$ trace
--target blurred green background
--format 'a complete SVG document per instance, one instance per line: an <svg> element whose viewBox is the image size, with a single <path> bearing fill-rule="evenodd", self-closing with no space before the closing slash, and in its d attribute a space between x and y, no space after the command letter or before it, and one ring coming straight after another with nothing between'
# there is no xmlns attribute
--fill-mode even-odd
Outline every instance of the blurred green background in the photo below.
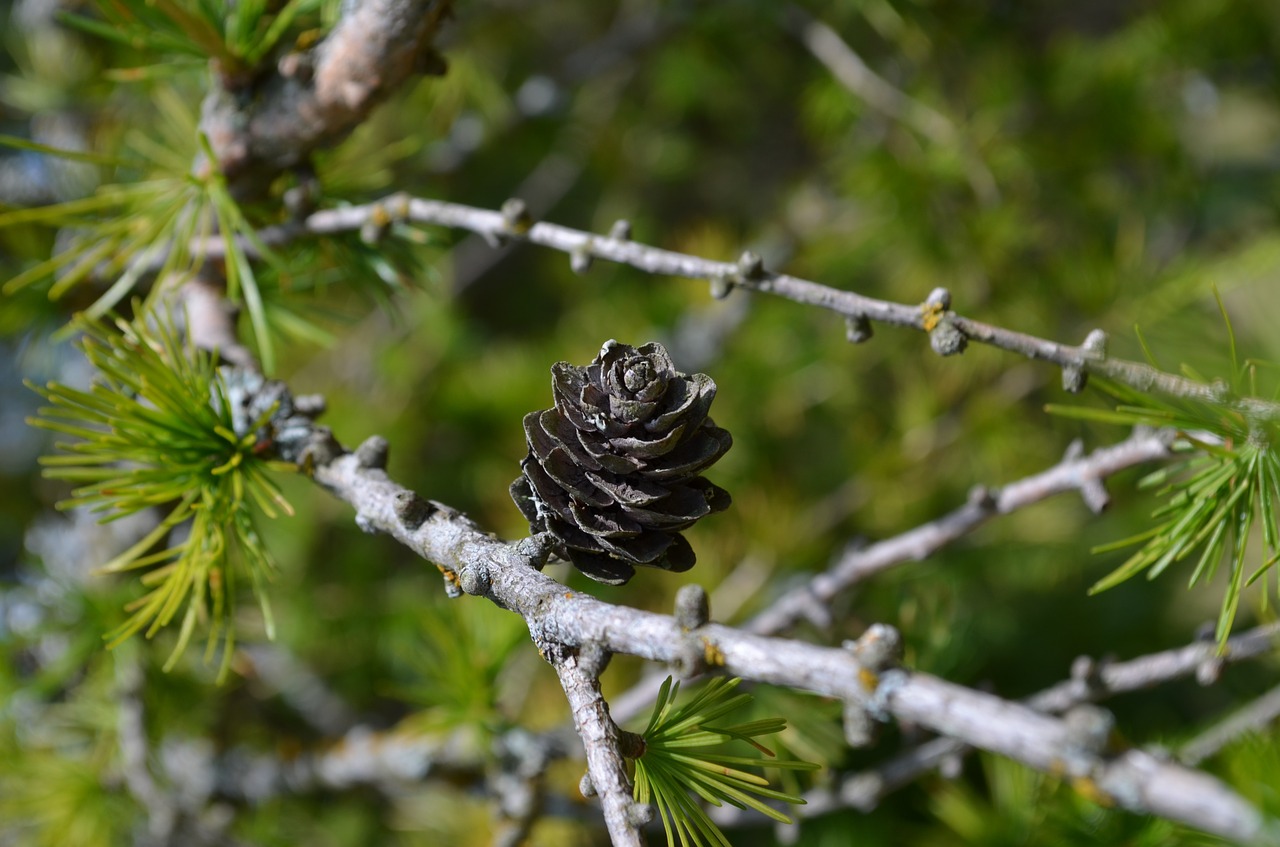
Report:
<svg viewBox="0 0 1280 847"><path fill-rule="evenodd" d="M1269 0L1136 2L685 2L549 3L461 1L440 45L450 72L412 84L317 166L328 201L366 202L394 190L492 208L517 195L547 220L601 232L626 217L637 240L721 260L755 248L769 267L876 297L914 304L946 285L960 314L1073 345L1100 326L1117 354L1141 359L1136 324L1163 367L1225 373L1228 335L1209 286L1220 289L1246 357L1280 357L1280 6ZM367 296L379 256L366 250L359 268L308 255L301 272L268 278L277 327L304 316L333 334L327 346L282 335L280 375L297 393L324 393L331 428L349 446L376 432L389 438L393 477L511 539L528 531L506 492L525 452L521 416L550 404L550 364L588 362L606 339L665 342L682 369L710 373L720 388L712 414L736 444L709 476L733 494L734 507L688 532L700 562L687 577L644 571L626 588L599 587L559 568L557 576L608 601L663 611L687 579L709 587L717 620L740 622L802 576L823 569L851 543L894 535L959 505L974 484L999 485L1053 464L1075 437L1091 448L1123 439L1124 431L1046 416L1045 403L1104 401L1064 396L1056 370L983 347L940 360L920 334L880 327L870 343L851 346L837 317L764 295L712 300L704 283L659 278L601 263L577 277L565 256L521 245L496 250L459 232L421 230L422 244L396 243L390 299ZM128 580L87 576L106 548L78 550L79 568L50 570L46 536L71 536L48 509L65 492L37 477L35 458L49 445L21 422L37 404L19 380L69 379L77 354L53 333L98 293L87 287L50 303L46 285L0 300L0 782L10 786L9 807L95 817L79 839L47 825L0 831L0 843L128 843L139 813L119 787L83 775L111 773L113 658L99 644L137 588ZM833 631L797 633L836 644L879 620L902 628L909 666L1017 698L1064 677L1077 654L1131 656L1184 643L1217 612L1218 587L1185 591L1185 571L1085 596L1126 554L1090 555L1090 547L1143 529L1154 500L1132 489L1138 470L1112 480L1113 508L1100 518L1066 496L999 520L927 561L901 566L840 599ZM437 572L388 539L361 534L348 507L298 478L284 483L298 514L266 528L282 569L271 592L281 649L317 674L364 722L430 732L552 726L568 718L556 683L511 616L471 600L445 603ZM24 0L0 8L0 133L93 150L115 150L134 133L161 138L157 91L178 92L193 112L207 82L200 66L176 65L134 81L108 71L154 60L58 26L54 0ZM848 812L799 825L803 844L1173 844L1205 841L1177 827L1094 807L1051 780L998 760L972 759L956 784L931 775L867 815ZM492 821L480 794L430 781L399 798L368 791L289 797L239 809L231 833L251 844L489 844ZM216 688L197 648L168 676L158 672L173 634L128 647L146 669L147 728L158 748L171 735L210 738L217 749L293 750L325 742L267 682L248 674ZM1275 661L1234 668L1211 689L1184 682L1108 702L1132 741L1175 744L1275 679ZM102 175L27 152L0 151L0 202L12 208L83 196ZM800 38L810 19L825 21L908 106L880 109L846 89ZM1275 814L1275 737L1233 748L1208 764ZM0 279L49 255L56 232L17 226L0 230ZM600 843L603 833L589 814L536 827L535 844ZM828 737L839 715L810 701L781 700L797 736ZM832 766L856 769L890 755L903 732L867 752L826 752ZM642 668L619 658L605 678L607 692L624 690ZM262 640L257 609L243 602L242 643ZM58 724L57 743L21 726L34 714ZM734 844L773 844L772 829L730 832ZM552 782L577 803L575 764ZM1257 617L1255 593L1237 627Z"/></svg>

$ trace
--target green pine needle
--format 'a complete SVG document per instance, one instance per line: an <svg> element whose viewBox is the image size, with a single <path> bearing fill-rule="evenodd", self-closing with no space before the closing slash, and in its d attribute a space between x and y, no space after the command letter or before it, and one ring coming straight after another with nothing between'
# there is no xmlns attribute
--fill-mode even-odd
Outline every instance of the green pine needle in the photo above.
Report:
<svg viewBox="0 0 1280 847"><path fill-rule="evenodd" d="M724 726L714 725L714 721L748 704L753 699L748 693L733 694L740 679L713 678L684 706L674 706L680 685L668 677L662 686L647 728L642 734L646 750L635 763L635 799L641 803L655 805L661 817L670 847L678 841L684 847L701 847L730 844L693 795L717 807L726 802L738 807L754 809L782 823L791 823L791 819L759 798L764 798L792 804L804 804L802 797L768 788L768 780L741 768L764 767L792 770L814 770L820 765L802 761L778 760L773 752L756 740L760 736L778 733L787 727L784 719L771 718ZM767 759L734 755L724 752L726 743L741 740L761 752Z"/></svg>
<svg viewBox="0 0 1280 847"><path fill-rule="evenodd" d="M106 574L146 569L139 581L150 590L127 607L130 617L106 637L112 647L141 631L151 638L184 609L178 640L165 668L170 669L184 651L199 621L208 623L208 654L221 642L224 648L220 678L228 672L234 641L232 622L238 574L246 574L261 605L269 638L275 633L264 585L276 568L258 535L255 516L293 512L267 471L293 468L260 456L257 432L268 420L255 421L245 434L235 432L227 386L211 354L184 345L171 325L153 315L133 321L115 320L115 329L80 317L72 325L84 334L79 344L100 377L87 392L56 383L33 388L49 402L29 424L79 439L55 445L68 455L42 457L46 476L81 483L58 508L89 507L106 522L156 506L167 514L152 532L99 569ZM155 549L168 538L172 546Z"/></svg>
<svg viewBox="0 0 1280 847"><path fill-rule="evenodd" d="M1090 588L1090 593L1105 591L1141 573L1154 580L1173 565L1199 553L1189 580L1191 585L1212 579L1222 561L1230 564L1230 575L1219 613L1216 632L1220 647L1225 644L1236 616L1243 588L1271 573L1280 557L1280 527L1275 506L1280 500L1280 432L1274 423L1250 420L1227 405L1184 398L1168 398L1145 394L1126 386L1095 379L1095 384L1119 403L1111 410L1050 406L1049 411L1069 417L1129 425L1172 427L1180 433L1177 448L1185 457L1141 479L1139 488L1152 488L1164 503L1153 512L1154 527L1125 539L1096 547L1093 552L1106 552L1135 544L1143 545L1121 565ZM1256 363L1247 361L1232 374L1232 386L1256 385ZM1252 552L1254 526L1261 526L1262 555ZM1236 356L1234 334L1231 339L1233 363ZM1262 595L1265 604L1269 588L1264 583Z"/></svg>

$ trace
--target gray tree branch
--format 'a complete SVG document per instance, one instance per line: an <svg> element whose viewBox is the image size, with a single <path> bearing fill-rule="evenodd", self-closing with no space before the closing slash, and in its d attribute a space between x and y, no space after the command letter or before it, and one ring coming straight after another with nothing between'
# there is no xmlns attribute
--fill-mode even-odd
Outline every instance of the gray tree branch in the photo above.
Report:
<svg viewBox="0 0 1280 847"><path fill-rule="evenodd" d="M1267 823L1250 805L1216 779L1134 750L1116 756L1094 746L1068 723L1019 705L917 672L883 666L863 653L861 641L850 650L755 634L710 622L691 631L673 617L609 604L570 589L540 572L550 547L542 535L505 544L451 508L422 498L391 480L385 472L386 442L374 437L374 447L347 454L327 430L317 427L295 456L318 482L356 509L356 520L363 529L383 531L440 568L452 593L479 595L523 617L542 652L565 650L567 655L586 647L687 666L691 652L709 667L751 680L802 689L841 699L849 710L880 719L897 718L1016 759L1044 771L1062 774L1095 788L1098 797L1131 810L1161 815L1227 837L1250 842L1264 836ZM585 716L574 706L580 732Z"/></svg>
<svg viewBox="0 0 1280 847"><path fill-rule="evenodd" d="M521 240L566 253L578 265L596 259L623 264L651 274L708 280L724 292L736 286L833 311L848 320L851 340L868 339L871 321L928 332L933 348L943 356L961 352L968 341L979 342L1032 359L1053 363L1063 370L1064 385L1075 392L1083 388L1085 375L1093 373L1138 389L1218 404L1258 420L1280 420L1280 403L1249 396L1234 396L1223 383L1208 384L1159 370L1143 363L1110 357L1105 350L1105 334L1096 330L1081 346L1063 344L967 318L952 311L950 293L939 287L921 304L906 304L878 299L764 269L749 252L736 262L714 261L632 241L622 230L606 236L545 222L530 222L520 202L508 202L503 212L397 194L367 205L317 211L301 221L263 228L257 235L266 246L279 246L299 239L357 231L370 222L395 222L442 226L478 233L497 246L508 240ZM189 248L210 258L225 255L225 245L219 236L194 241ZM151 264L158 270L166 257L158 255ZM247 255L254 255L253 244L241 244Z"/></svg>
<svg viewBox="0 0 1280 847"><path fill-rule="evenodd" d="M633 810L632 787L621 751L619 730L610 716L608 706L602 695L596 669L589 668L576 650L558 650L553 647L549 658L557 673L569 704L575 727L584 745L591 787L600 798L606 825L615 847L638 847L644 843L639 830L644 818Z"/></svg>
<svg viewBox="0 0 1280 847"><path fill-rule="evenodd" d="M306 161L313 150L340 142L364 120L371 110L414 73L443 72L443 63L430 49L430 40L451 8L451 0L366 0L344 4L341 18L325 38L309 50L287 53L276 69L246 93L236 80L223 80L211 90L204 103L200 125L219 166L237 195L249 195L262 190L279 173Z"/></svg>
<svg viewBox="0 0 1280 847"><path fill-rule="evenodd" d="M870 576L906 561L920 561L997 516L1008 514L1060 493L1079 491L1092 511L1099 512L1107 505L1107 496L1101 480L1128 467L1169 456L1175 432L1138 429L1127 440L1084 456L1079 442L1074 442L1061 462L1051 468L998 489L976 488L967 503L942 517L875 544L845 553L831 568L784 594L743 627L753 633L768 634L784 631L802 618L824 613L832 598Z"/></svg>

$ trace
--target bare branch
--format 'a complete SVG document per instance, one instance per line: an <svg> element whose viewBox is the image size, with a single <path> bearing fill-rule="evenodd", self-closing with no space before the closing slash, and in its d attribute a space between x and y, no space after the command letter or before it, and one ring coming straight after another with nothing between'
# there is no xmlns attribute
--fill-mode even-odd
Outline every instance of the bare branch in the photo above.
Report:
<svg viewBox="0 0 1280 847"><path fill-rule="evenodd" d="M1132 750L1113 755L1094 749L1074 732L1070 721L1062 721L985 693L964 689L917 673L911 677L910 696L886 678L881 686L889 686L884 706L901 720L915 721L979 747L1008 756L1043 771L1060 774L1072 780L1077 789L1108 804L1177 821L1241 842L1253 842L1263 835L1263 819L1254 808L1214 777L1165 761L1143 751Z"/></svg>
<svg viewBox="0 0 1280 847"><path fill-rule="evenodd" d="M824 608L836 595L870 576L906 561L920 561L999 515L1005 515L1063 492L1078 491L1085 495L1100 488L1100 480L1136 464L1168 457L1174 432L1139 429L1124 441L1080 457L1077 443L1058 465L995 490L978 487L967 503L948 514L889 539L845 553L831 568L783 595L744 626L747 630L760 634L781 632L808 615L816 603ZM1095 511L1105 504L1094 496Z"/></svg>
<svg viewBox="0 0 1280 847"><path fill-rule="evenodd" d="M641 817L631 810L635 805L625 763L620 748L620 732L609 713L609 708L602 695L597 677L575 651L563 651L560 655L550 657L570 705L575 727L584 745L591 784L600 799L607 828L615 847L638 847L644 843L639 828Z"/></svg>
<svg viewBox="0 0 1280 847"><path fill-rule="evenodd" d="M585 646L672 664L688 657L689 639L695 637L708 665L743 678L802 689L837 698L870 715L909 721L1044 770L1088 782L1098 795L1131 810L1153 813L1228 837L1247 840L1260 836L1263 817L1218 780L1136 751L1113 757L1080 745L1068 724L1024 707L920 673L865 665L853 651L758 635L710 622L689 633L675 617L612 605L567 588L539 571L548 554L547 538L537 536L509 545L480 530L469 519L444 505L427 501L392 481L382 468L361 462L359 454L344 453L327 431L319 429L301 453L315 480L354 507L361 527L386 532L439 567L454 592L480 595L525 618L535 643L571 651ZM601 721L600 708L585 700L572 703L581 732L586 719Z"/></svg>
<svg viewBox="0 0 1280 847"><path fill-rule="evenodd" d="M1083 656L1073 665L1071 678L1041 691L1024 701L1030 708L1049 713L1061 713L1081 703L1094 702L1114 695L1152 687L1175 679L1194 675L1200 677L1204 668L1248 660L1275 653L1280 646L1280 624L1268 624L1230 638L1221 654L1214 641L1203 641L1121 662L1098 662ZM883 764L845 778L838 787L806 794L807 804L800 813L816 815L843 805L870 812L887 795L913 782L921 776L971 752L971 746L952 738L937 738L904 751ZM1179 758L1187 764L1195 764L1204 759L1188 759L1185 751Z"/></svg>
<svg viewBox="0 0 1280 847"><path fill-rule="evenodd" d="M444 226L478 233L497 245L508 239L525 241L578 257L578 261L597 259L623 264L651 274L691 278L772 294L794 302L826 309L858 322L877 322L927 332L934 341L940 326L959 340L978 342L1061 367L1074 389L1083 386L1082 375L1093 372L1137 389L1218 404L1259 420L1280 420L1280 404L1251 396L1233 396L1224 385L1203 383L1140 363L1106 356L1103 333L1096 333L1079 346L1062 344L967 318L950 311L950 294L939 288L923 303L913 305L877 299L784 274L762 270L745 274L742 263L710 260L647 245L622 237L600 235L545 222L513 221L498 211L396 194L370 204L315 212L302 221L264 228L258 235L266 246L277 246L308 237L358 231L372 219ZM210 258L226 253L221 236L194 241L189 248ZM956 353L963 344L934 345L941 352ZM158 269L166 257L158 255L151 264ZM246 242L242 245L247 255L254 255L253 246Z"/></svg>
<svg viewBox="0 0 1280 847"><path fill-rule="evenodd" d="M1277 686L1190 741L1179 752L1178 757L1181 762L1194 766L1216 754L1224 747L1248 733L1261 731L1280 716L1280 686Z"/></svg>

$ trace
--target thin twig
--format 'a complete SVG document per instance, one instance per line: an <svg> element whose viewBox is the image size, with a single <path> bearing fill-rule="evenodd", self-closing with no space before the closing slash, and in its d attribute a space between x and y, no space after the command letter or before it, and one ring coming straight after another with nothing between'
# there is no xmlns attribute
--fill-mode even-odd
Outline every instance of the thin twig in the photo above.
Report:
<svg viewBox="0 0 1280 847"><path fill-rule="evenodd" d="M1043 690L1024 701L1030 708L1049 713L1061 713L1081 703L1095 702L1115 695L1152 687L1175 679L1196 675L1211 683L1224 665L1274 654L1280 646L1280 624L1267 624L1229 638L1224 652L1219 653L1215 642L1201 640L1188 645L1143 656L1123 662L1097 662L1082 656L1073 667L1071 678ZM809 805L800 810L803 815L817 814L845 805L867 812L874 809L885 796L917 780L920 776L972 751L969 745L952 738L937 738L909 749L876 767L845 777L839 787L813 792L805 797ZM1185 754L1180 757L1186 764L1195 764L1200 760L1188 761ZM1212 671L1206 679L1205 669Z"/></svg>
<svg viewBox="0 0 1280 847"><path fill-rule="evenodd" d="M640 832L641 819L631 810L635 807L625 761L621 753L618 728L610 716L608 706L602 695L597 675L585 667L576 651L565 651L551 659L569 703L575 726L584 745L591 784L600 798L606 825L614 847L640 847L644 842Z"/></svg>
<svg viewBox="0 0 1280 847"><path fill-rule="evenodd" d="M358 231L370 220L388 220L449 227L478 233L497 245L508 239L525 241L578 257L617 262L651 274L701 279L771 294L802 304L830 310L853 322L875 322L929 332L942 325L961 334L965 339L1057 365L1069 374L1094 373L1141 390L1218 404L1258 420L1280 420L1280 403L1244 396L1233 396L1224 385L1203 383L1140 363L1108 356L1098 347L1067 345L967 318L948 310L949 295L939 290L924 303L908 304L876 299L785 274L747 269L737 262L716 261L651 246L625 238L602 235L544 222L528 223L497 211L399 194L365 205L318 211L301 221L264 228L257 235L266 246L279 246L304 238ZM189 249L210 258L224 255L226 245L220 236L194 241ZM165 257L160 254L152 263L158 270ZM243 242L245 253L254 255L253 245Z"/></svg>
<svg viewBox="0 0 1280 847"><path fill-rule="evenodd" d="M1196 737L1182 747L1178 754L1178 759L1185 764L1193 766L1215 755L1223 748L1248 733L1261 731L1280 717L1280 686L1277 686Z"/></svg>
<svg viewBox="0 0 1280 847"><path fill-rule="evenodd" d="M789 5L783 15L784 23L812 54L846 89L877 111L910 127L940 146L956 148L967 163L966 172L975 194L982 203L989 206L999 201L999 190L989 169L966 143L951 121L935 109L909 96L875 73L837 32L796 5Z"/></svg>
<svg viewBox="0 0 1280 847"><path fill-rule="evenodd" d="M541 572L550 547L547 537L537 536L512 544L500 541L451 508L425 500L391 480L371 454L385 459L385 451L360 450L347 454L326 430L317 429L299 459L311 467L314 479L354 507L361 527L383 531L439 567L453 593L482 596L524 618L534 640L555 663L585 646L666 663L687 661L692 646L708 665L743 678L811 691L841 700L872 715L908 721L1047 771L1086 781L1100 794L1127 809L1157 814L1230 838L1249 841L1261 836L1266 822L1255 809L1215 778L1134 751L1115 757L1081 747L1068 724L1027 707L920 673L865 665L853 651L755 634L711 622L690 632L675 617L609 604L570 589ZM586 719L601 721L601 705L582 700L586 713L573 703L580 732Z"/></svg>
<svg viewBox="0 0 1280 847"><path fill-rule="evenodd" d="M844 554L831 568L781 596L744 626L747 630L760 634L781 632L808 615L816 604L823 609L841 592L871 576L903 562L920 561L997 516L1008 514L1069 490L1080 492L1095 513L1105 507L1107 500L1100 481L1131 466L1167 457L1175 433L1141 428L1122 442L1081 457L1079 443L1074 443L1062 461L1050 468L997 489L977 488L966 504L943 516L888 539Z"/></svg>

